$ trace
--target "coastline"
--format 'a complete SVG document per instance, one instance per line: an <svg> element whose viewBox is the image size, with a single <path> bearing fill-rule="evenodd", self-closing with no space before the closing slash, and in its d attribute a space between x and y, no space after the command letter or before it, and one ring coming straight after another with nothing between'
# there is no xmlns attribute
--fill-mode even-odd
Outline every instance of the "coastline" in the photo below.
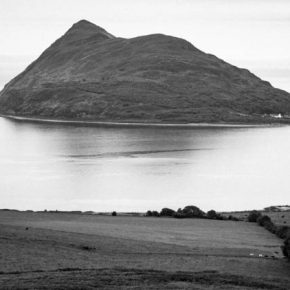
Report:
<svg viewBox="0 0 290 290"><path fill-rule="evenodd" d="M0 114L0 117L17 121L22 122L45 123L56 124L73 125L92 126L129 127L153 127L176 128L253 128L258 127L256 128L275 126L280 126L284 125L280 123L270 124L246 124L224 123L153 123L147 122L149 123L139 122L127 122L105 121L91 121L75 120L55 119L45 118L27 117L10 115L6 115Z"/></svg>

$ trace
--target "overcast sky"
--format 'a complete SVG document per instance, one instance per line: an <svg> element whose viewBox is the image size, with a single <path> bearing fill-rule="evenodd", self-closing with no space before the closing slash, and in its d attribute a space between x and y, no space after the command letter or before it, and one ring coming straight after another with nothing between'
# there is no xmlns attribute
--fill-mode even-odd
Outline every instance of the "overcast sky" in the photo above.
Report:
<svg viewBox="0 0 290 290"><path fill-rule="evenodd" d="M0 0L0 89L13 77L19 73L53 42L68 30L72 24L82 19L86 19L102 27L116 36L131 38L131 37L153 33L162 33L187 39L198 48L206 52L211 53L237 66L247 68L262 78L271 82L273 86L290 91L290 0L285 0Z"/></svg>

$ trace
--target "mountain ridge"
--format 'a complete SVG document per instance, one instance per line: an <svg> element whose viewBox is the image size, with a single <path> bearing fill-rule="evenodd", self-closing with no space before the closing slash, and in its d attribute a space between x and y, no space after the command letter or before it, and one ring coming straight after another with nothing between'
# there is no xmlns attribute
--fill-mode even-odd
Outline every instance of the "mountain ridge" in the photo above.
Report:
<svg viewBox="0 0 290 290"><path fill-rule="evenodd" d="M270 116L279 114L290 115L290 94L282 90L273 88L270 83L262 80L247 70L233 66L211 54L204 53L189 42L183 39L162 34L152 34L128 39L116 37L109 33L105 29L85 20L76 23L62 36L58 39L21 73L9 82L0 93L0 113L14 115L103 121L160 122L181 123L204 122L269 122L278 120Z"/></svg>

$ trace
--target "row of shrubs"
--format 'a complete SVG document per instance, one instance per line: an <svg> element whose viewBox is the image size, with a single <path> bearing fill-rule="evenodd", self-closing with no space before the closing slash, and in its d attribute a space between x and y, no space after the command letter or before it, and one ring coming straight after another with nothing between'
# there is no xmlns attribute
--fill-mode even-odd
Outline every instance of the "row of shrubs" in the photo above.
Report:
<svg viewBox="0 0 290 290"><path fill-rule="evenodd" d="M283 255L289 259L290 259L290 227L288 226L278 226L273 223L270 217L266 215L262 215L259 211L253 211L249 213L248 217L248 221L251 222L257 222L258 224L266 229L272 233L276 234L279 238L284 239L284 244L282 247Z"/></svg>
<svg viewBox="0 0 290 290"><path fill-rule="evenodd" d="M187 206L182 209L180 208L176 211L172 209L168 208L163 208L160 212L156 211L152 211L148 210L146 214L146 216L163 217L186 218L203 218L220 220L224 220L228 219L238 221L238 219L234 217L230 216L227 218L218 213L214 210L211 210L206 213L197 207L192 205L189 206Z"/></svg>

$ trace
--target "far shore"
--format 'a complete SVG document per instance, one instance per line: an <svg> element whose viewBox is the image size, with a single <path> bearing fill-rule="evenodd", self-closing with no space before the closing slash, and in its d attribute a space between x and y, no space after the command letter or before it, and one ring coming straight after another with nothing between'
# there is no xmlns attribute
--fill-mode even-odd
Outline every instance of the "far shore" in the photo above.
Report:
<svg viewBox="0 0 290 290"><path fill-rule="evenodd" d="M31 117L27 117L11 115L6 115L0 114L0 117L22 122L48 123L57 124L66 124L71 125L73 124L77 125L90 126L112 126L135 127L169 127L176 128L174 127L185 128L241 128L262 127L277 126L281 126L284 124L278 123L252 124L230 123L167 123L133 122L125 122L119 121L121 122L111 121L100 121L78 120L54 119L47 118Z"/></svg>

